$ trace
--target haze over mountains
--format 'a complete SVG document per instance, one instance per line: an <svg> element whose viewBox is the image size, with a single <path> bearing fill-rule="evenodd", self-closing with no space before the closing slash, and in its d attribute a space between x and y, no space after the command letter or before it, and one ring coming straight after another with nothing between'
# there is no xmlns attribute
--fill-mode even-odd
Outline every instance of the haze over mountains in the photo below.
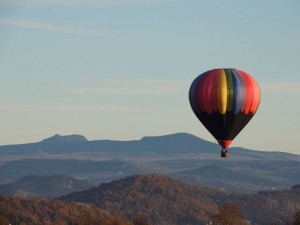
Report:
<svg viewBox="0 0 300 225"><path fill-rule="evenodd" d="M61 175L40 176L33 175L29 176L26 176L21 179L14 182L8 184L0 185L0 194L5 195L16 196L24 198L39 197L43 197L52 198L57 197L68 194L73 192L82 190L87 189L93 186L92 184L86 181L73 178Z"/></svg>
<svg viewBox="0 0 300 225"><path fill-rule="evenodd" d="M220 188L231 191L255 192L256 191L288 188L300 183L300 165L297 155L280 152L267 152L238 148L231 148L228 159L220 158L220 147L216 144L186 133L179 133L154 137L145 137L139 140L125 141L101 140L89 141L81 135L71 135L65 136L55 135L36 143L0 146L0 184L5 184L19 180L28 175L42 176L63 175L87 181L94 185L126 177L131 175L145 173L156 173L170 176L188 183L204 186Z"/></svg>

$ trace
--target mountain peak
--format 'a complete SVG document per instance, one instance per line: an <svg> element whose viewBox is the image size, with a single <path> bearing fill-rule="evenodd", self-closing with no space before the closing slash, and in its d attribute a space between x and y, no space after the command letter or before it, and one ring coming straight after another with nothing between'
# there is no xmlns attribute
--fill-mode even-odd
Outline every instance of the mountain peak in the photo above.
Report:
<svg viewBox="0 0 300 225"><path fill-rule="evenodd" d="M56 134L55 135L46 139L42 140L43 143L54 143L71 142L84 142L88 141L84 136L80 135L75 135L77 134L71 135L66 135L64 136Z"/></svg>
<svg viewBox="0 0 300 225"><path fill-rule="evenodd" d="M163 151L179 152L183 150L186 151L195 152L199 152L200 148L202 153L206 152L210 152L210 150L215 149L216 149L216 144L197 137L191 134L180 132L182 133L176 133L167 135L159 136L147 136L140 139L140 143L142 143L146 145L147 146L151 146L152 149L159 149L163 148L165 150Z"/></svg>
<svg viewBox="0 0 300 225"><path fill-rule="evenodd" d="M155 139L161 138L168 139L184 138L191 138L195 137L194 135L187 133L182 132L178 132L178 133L169 134L165 135L155 136L145 136L140 140Z"/></svg>

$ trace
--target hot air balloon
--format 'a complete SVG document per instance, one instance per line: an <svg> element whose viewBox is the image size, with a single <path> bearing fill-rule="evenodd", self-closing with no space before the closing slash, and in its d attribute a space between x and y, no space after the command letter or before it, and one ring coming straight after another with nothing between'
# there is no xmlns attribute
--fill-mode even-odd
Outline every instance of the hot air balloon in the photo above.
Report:
<svg viewBox="0 0 300 225"><path fill-rule="evenodd" d="M199 120L204 126L214 137L222 148L221 153L221 157L227 157L228 153L227 149L233 140L252 118L258 109L260 101L260 89L255 79L245 72L237 69L213 69L202 74L195 78L191 85L189 92L189 99L191 107L193 111Z"/></svg>

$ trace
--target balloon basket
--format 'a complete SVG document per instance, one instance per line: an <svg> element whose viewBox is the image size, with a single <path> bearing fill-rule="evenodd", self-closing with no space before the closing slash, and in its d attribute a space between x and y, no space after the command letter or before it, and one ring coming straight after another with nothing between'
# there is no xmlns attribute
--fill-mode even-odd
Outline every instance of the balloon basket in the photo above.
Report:
<svg viewBox="0 0 300 225"><path fill-rule="evenodd" d="M221 157L226 158L228 157L228 153L227 149L222 149L221 152Z"/></svg>

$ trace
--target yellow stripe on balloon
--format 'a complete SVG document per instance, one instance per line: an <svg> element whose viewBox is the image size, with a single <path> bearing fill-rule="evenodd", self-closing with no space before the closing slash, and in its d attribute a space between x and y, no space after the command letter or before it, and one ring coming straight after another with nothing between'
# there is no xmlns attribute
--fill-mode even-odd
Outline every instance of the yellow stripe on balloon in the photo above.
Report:
<svg viewBox="0 0 300 225"><path fill-rule="evenodd" d="M218 93L217 91L218 97L218 105L219 113L221 114L225 114L227 105L227 87L226 74L224 70L221 70L221 71L218 84Z"/></svg>

